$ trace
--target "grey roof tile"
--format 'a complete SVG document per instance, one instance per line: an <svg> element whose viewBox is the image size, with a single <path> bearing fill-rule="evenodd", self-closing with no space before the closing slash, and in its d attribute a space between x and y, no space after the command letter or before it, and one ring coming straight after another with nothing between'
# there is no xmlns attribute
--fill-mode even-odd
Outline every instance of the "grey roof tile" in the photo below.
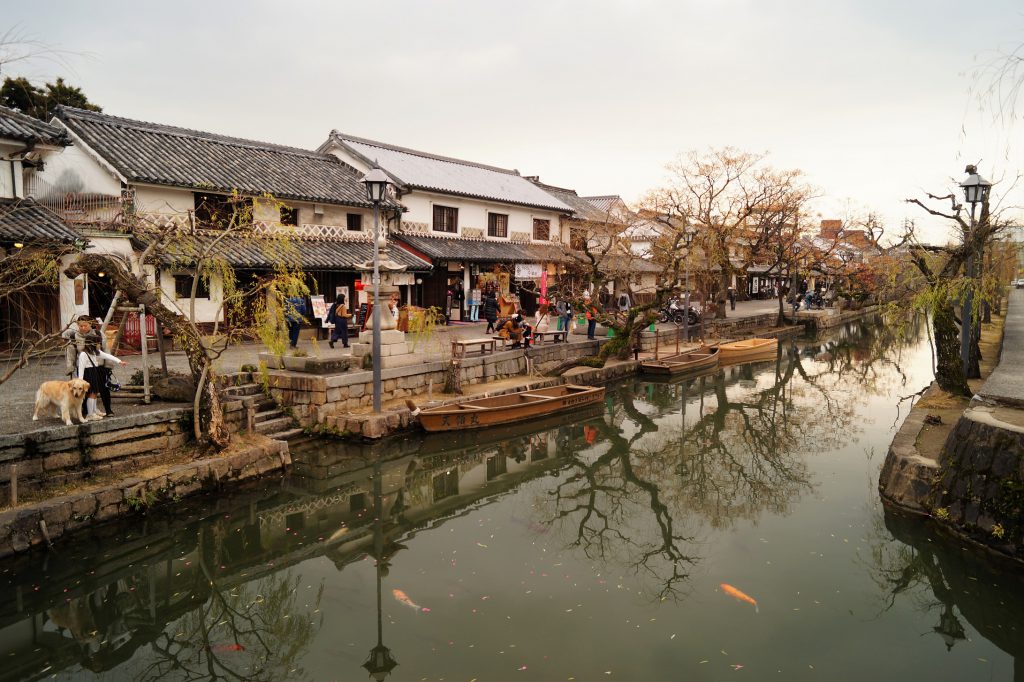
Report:
<svg viewBox="0 0 1024 682"><path fill-rule="evenodd" d="M58 146L66 146L70 143L64 130L6 107L0 106L0 139L11 139L23 142L34 142Z"/></svg>
<svg viewBox="0 0 1024 682"><path fill-rule="evenodd" d="M543 208L559 212L571 212L572 208L536 186L515 171L399 147L332 131L330 138L370 164L377 164L400 184L408 187L468 197L494 200L512 204Z"/></svg>
<svg viewBox="0 0 1024 682"><path fill-rule="evenodd" d="M333 156L307 150L152 123L138 121L62 106L56 114L69 128L127 179L134 182L227 192L234 190L250 195L269 193L277 198L365 207L369 205L359 172Z"/></svg>
<svg viewBox="0 0 1024 682"><path fill-rule="evenodd" d="M72 243L80 239L81 235L65 223L58 215L39 205L30 199L14 201L0 201L0 242L24 242L55 241Z"/></svg>
<svg viewBox="0 0 1024 682"><path fill-rule="evenodd" d="M212 255L224 258L231 266L241 269L263 269L279 262L294 262L307 271L357 271L356 265L373 259L373 242L368 240L316 239L295 238L283 240L265 239L232 235L224 238L218 244ZM207 233L201 233L196 240L172 241L165 248L160 250L160 259L165 263L190 262L197 249L204 247L219 235L212 231ZM424 272L431 270L430 263L393 244L389 251L389 258L407 267L409 271ZM136 238L142 247L148 242L144 235Z"/></svg>
<svg viewBox="0 0 1024 682"><path fill-rule="evenodd" d="M571 256L559 245L551 244L532 244L482 239L475 239L436 237L419 234L395 233L394 238L410 247L415 251L434 260L443 260L475 262L563 262L571 260Z"/></svg>
<svg viewBox="0 0 1024 682"><path fill-rule="evenodd" d="M595 222L605 222L609 217L607 211L602 211L592 202L578 195L577 191L544 184L535 178L530 180L538 187L572 208L574 218Z"/></svg>

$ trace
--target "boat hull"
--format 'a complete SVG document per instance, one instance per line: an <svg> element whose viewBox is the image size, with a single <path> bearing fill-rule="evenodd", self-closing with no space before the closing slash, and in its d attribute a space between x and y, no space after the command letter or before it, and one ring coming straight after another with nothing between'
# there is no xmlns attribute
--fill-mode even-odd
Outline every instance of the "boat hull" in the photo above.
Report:
<svg viewBox="0 0 1024 682"><path fill-rule="evenodd" d="M736 364L749 361L771 358L777 353L778 343L778 338L768 339L751 339L723 344L719 345L719 358L721 364Z"/></svg>
<svg viewBox="0 0 1024 682"><path fill-rule="evenodd" d="M648 360L641 363L642 370L645 374L660 375L672 375L698 371L716 366L719 361L719 349L709 349L705 351L693 351L656 360Z"/></svg>
<svg viewBox="0 0 1024 682"><path fill-rule="evenodd" d="M420 424L427 432L439 432L488 428L497 425L511 424L542 417L563 411L575 409L600 402L606 393L604 387L565 385L555 387L521 392L469 401L453 405L423 409L419 415Z"/></svg>

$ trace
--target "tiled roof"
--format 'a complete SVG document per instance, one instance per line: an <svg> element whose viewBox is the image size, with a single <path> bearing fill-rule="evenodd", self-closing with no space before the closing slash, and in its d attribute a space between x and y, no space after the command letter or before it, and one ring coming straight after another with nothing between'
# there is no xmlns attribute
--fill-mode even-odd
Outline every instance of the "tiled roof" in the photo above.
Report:
<svg viewBox="0 0 1024 682"><path fill-rule="evenodd" d="M333 156L301 149L128 119L63 106L57 110L58 117L91 148L130 181L195 189L229 192L234 190L251 195L269 193L277 198L356 206L370 206L359 173Z"/></svg>
<svg viewBox="0 0 1024 682"><path fill-rule="evenodd" d="M606 214L619 204L625 204L619 195L602 195L600 196L594 196L582 197L598 208L598 210Z"/></svg>
<svg viewBox="0 0 1024 682"><path fill-rule="evenodd" d="M571 212L571 207L547 193L514 171L452 158L444 157L343 134L332 130L330 140L345 148L371 166L377 165L384 170L401 186L474 198L488 199L512 204L549 209L560 212Z"/></svg>
<svg viewBox="0 0 1024 682"><path fill-rule="evenodd" d="M307 271L357 271L356 265L373 259L373 241L367 240L297 239L279 240L237 236L222 238L212 255L224 258L231 266L241 269L262 269L280 262L294 262ZM189 262L197 248L201 248L219 235L212 232L199 236L195 241L181 242L170 242L167 248L160 250L160 258L164 263ZM409 271L425 272L431 270L432 265L393 243L388 253L391 260L407 266ZM140 240L140 247L147 242L143 236Z"/></svg>
<svg viewBox="0 0 1024 682"><path fill-rule="evenodd" d="M593 203L584 198L579 196L575 190L556 187L542 183L536 178L530 178L531 182L563 203L571 207L573 211L573 217L582 220L597 222L603 222L607 220L608 216L607 212L599 210Z"/></svg>
<svg viewBox="0 0 1024 682"><path fill-rule="evenodd" d="M560 245L550 244L532 244L493 240L435 237L419 234L400 233L393 235L397 240L406 244L418 252L434 260L445 260L471 262L564 262L572 259Z"/></svg>
<svg viewBox="0 0 1024 682"><path fill-rule="evenodd" d="M23 142L34 142L58 146L65 146L69 144L66 133L64 130L6 107L0 106L0 139L11 139Z"/></svg>
<svg viewBox="0 0 1024 682"><path fill-rule="evenodd" d="M67 225L59 216L29 199L17 201L0 201L0 242L24 242L55 241L72 243L80 239L80 235Z"/></svg>

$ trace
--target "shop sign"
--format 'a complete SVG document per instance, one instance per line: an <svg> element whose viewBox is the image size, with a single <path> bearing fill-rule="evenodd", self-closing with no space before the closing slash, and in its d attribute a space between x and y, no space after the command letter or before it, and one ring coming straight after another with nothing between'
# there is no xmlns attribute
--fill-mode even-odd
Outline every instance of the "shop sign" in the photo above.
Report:
<svg viewBox="0 0 1024 682"><path fill-rule="evenodd" d="M517 263L515 266L515 277L517 280L530 279L537 279L541 277L543 269L541 264L521 264Z"/></svg>
<svg viewBox="0 0 1024 682"><path fill-rule="evenodd" d="M408 272L391 273L391 281L393 285L401 285L406 286L415 284L415 277L414 273Z"/></svg>

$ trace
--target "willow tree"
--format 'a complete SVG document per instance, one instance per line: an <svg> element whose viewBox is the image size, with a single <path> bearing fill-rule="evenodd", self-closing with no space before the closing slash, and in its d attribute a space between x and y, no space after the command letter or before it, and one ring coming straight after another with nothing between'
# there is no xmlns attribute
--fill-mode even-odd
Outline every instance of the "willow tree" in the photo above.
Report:
<svg viewBox="0 0 1024 682"><path fill-rule="evenodd" d="M934 332L935 378L941 389L956 395L971 395L961 356L961 331L963 325L972 325L978 319L982 302L990 299L997 287L990 281L999 274L989 271L977 277L967 270L968 260L975 256L980 256L995 238L1009 227L1008 223L992 214L989 201L982 202L980 216L975 221L953 191L945 195L927 194L928 203L916 198L906 200L932 215L950 221L955 236L949 244L939 246L922 244L917 240L912 222L907 224L900 244L921 276L921 287L910 302L912 306L930 313ZM971 364L976 366L980 357L980 350L976 337L971 344ZM972 295L975 304L968 306L961 304ZM944 202L948 208L939 208ZM956 315L960 306L960 318Z"/></svg>
<svg viewBox="0 0 1024 682"><path fill-rule="evenodd" d="M146 244L145 249L130 260L108 254L85 254L66 269L64 274L73 278L85 273L107 272L120 300L145 307L171 334L185 353L196 389L194 401L194 434L198 442L208 441L218 448L225 448L231 441L223 417L215 363L230 344L255 336L264 338L280 329L287 312L287 297L309 293L301 269L301 260L288 228L277 223L268 230L256 230L254 218L254 200L273 207L281 205L268 194L254 199L232 192L230 204L232 209L212 218L214 224L196 224L194 214L186 224L172 219L125 213L124 221L138 241ZM219 282L225 327L217 320L211 329L203 328L197 320L195 302L201 282ZM165 296L149 269L167 266L190 275L190 294L181 305ZM264 277L245 284L238 280L230 255L240 248L257 251L269 267Z"/></svg>

